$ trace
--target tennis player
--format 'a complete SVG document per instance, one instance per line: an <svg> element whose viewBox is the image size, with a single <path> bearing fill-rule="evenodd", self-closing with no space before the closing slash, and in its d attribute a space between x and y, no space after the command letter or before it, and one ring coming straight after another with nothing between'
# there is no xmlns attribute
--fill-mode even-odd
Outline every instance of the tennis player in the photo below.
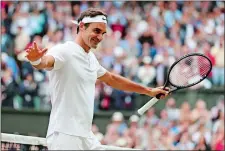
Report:
<svg viewBox="0 0 225 151"><path fill-rule="evenodd" d="M47 51L47 49L40 50L34 41L33 44L30 48L26 50L27 54L27 58L36 69L44 69L49 70L49 76L51 92L51 102L52 106L46 139L47 139L48 150L104 150L105 148L100 143L91 131L92 121L93 120L95 85L97 79L105 83L114 88L122 90L134 92L147 95L153 97L160 93L164 94L163 98L167 96L168 92L159 88L150 88L142 86L120 76L109 72L100 65L94 54L91 50L91 47L95 49L102 40L103 36L106 32L107 22L107 15L100 10L92 8L82 12L77 22L78 26L77 30L78 34L74 41L66 42L62 44L58 44Z"/></svg>

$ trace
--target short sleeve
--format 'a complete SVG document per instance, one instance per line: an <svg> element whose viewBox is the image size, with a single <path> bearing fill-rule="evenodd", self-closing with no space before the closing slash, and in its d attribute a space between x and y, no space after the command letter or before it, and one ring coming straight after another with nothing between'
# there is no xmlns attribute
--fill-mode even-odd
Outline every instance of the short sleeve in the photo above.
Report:
<svg viewBox="0 0 225 151"><path fill-rule="evenodd" d="M107 71L106 69L99 64L98 64L97 77L98 78L104 75Z"/></svg>
<svg viewBox="0 0 225 151"><path fill-rule="evenodd" d="M66 58L66 52L64 48L63 49L63 44L59 44L55 46L54 46L48 50L48 53L47 51L46 55L50 55L54 57L55 60L53 69L51 70L58 70L63 67L67 59Z"/></svg>
<svg viewBox="0 0 225 151"><path fill-rule="evenodd" d="M92 53L96 64L97 66L97 78L98 78L104 75L107 71L105 68L100 65L97 59L93 53Z"/></svg>

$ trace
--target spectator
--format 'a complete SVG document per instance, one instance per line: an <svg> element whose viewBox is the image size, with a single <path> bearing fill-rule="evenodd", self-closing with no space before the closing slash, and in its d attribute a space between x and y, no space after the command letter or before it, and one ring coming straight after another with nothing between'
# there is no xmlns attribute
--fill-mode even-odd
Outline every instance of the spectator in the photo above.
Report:
<svg viewBox="0 0 225 151"><path fill-rule="evenodd" d="M24 51L26 47L30 41L30 37L29 36L25 31L25 25L22 24L24 24L21 20L21 23L19 22L17 34L15 40L15 54L19 54L20 52ZM24 42L21 42L22 41Z"/></svg>
<svg viewBox="0 0 225 151"><path fill-rule="evenodd" d="M18 81L19 79L19 70L18 65L17 65L15 60L14 58L10 56L6 53L3 52L1 55L2 62L6 65L6 67L10 69L12 73L13 79L13 80Z"/></svg>
<svg viewBox="0 0 225 151"><path fill-rule="evenodd" d="M194 122L199 119L201 118L199 117L210 117L207 115L209 115L208 111L206 107L206 104L203 100L199 99L200 100L197 100L195 107L192 111L191 115L192 119L192 122Z"/></svg>
<svg viewBox="0 0 225 151"><path fill-rule="evenodd" d="M224 117L224 111L220 110L218 111L218 115L219 115L217 120L215 121L213 126L212 129L213 133L216 133L221 126L223 126L225 120Z"/></svg>
<svg viewBox="0 0 225 151"><path fill-rule="evenodd" d="M223 79L224 75L224 48L225 50L224 43L224 38L220 38L220 41L218 45L215 44L213 48L212 46L211 52L212 54L215 58L215 66L213 68L213 74L212 78L214 85L216 85L223 86L224 84L224 77Z"/></svg>
<svg viewBox="0 0 225 151"><path fill-rule="evenodd" d="M178 150L193 150L195 146L194 145L194 144L191 140L188 132L184 132L182 135L180 140L176 147L177 147Z"/></svg>
<svg viewBox="0 0 225 151"><path fill-rule="evenodd" d="M204 150L210 151L211 149L210 144L209 146L206 142L206 140L204 136L205 135L201 135L198 137L200 137L198 142L196 144L194 150L201 150L199 151Z"/></svg>
<svg viewBox="0 0 225 151"><path fill-rule="evenodd" d="M179 120L180 116L180 110L176 107L176 103L174 98L169 98L166 103L166 110L168 114L168 118L170 121L177 120L175 121Z"/></svg>
<svg viewBox="0 0 225 151"><path fill-rule="evenodd" d="M154 80L156 75L156 71L154 67L153 68L151 61L152 63L152 61L151 57L147 56L146 55L143 59L143 61L144 65L139 67L138 72L137 70L137 75L140 80L141 84L146 85L144 86L149 86L153 85Z"/></svg>
<svg viewBox="0 0 225 151"><path fill-rule="evenodd" d="M157 54L154 59L154 64L156 68L156 80L157 86L162 86L164 84L165 74L164 66L163 61L163 56L159 54Z"/></svg>
<svg viewBox="0 0 225 151"><path fill-rule="evenodd" d="M213 134L212 139L212 145L211 143L212 147L212 150L216 150L221 151L225 149L224 140L225 139L224 136L224 124L220 124L220 125L215 133Z"/></svg>
<svg viewBox="0 0 225 151"><path fill-rule="evenodd" d="M168 118L168 114L166 110L164 109L160 111L160 118L158 124L160 128L169 128L170 124L170 122Z"/></svg>
<svg viewBox="0 0 225 151"><path fill-rule="evenodd" d="M191 109L189 103L186 101L185 101L181 104L180 111L180 119L178 119L182 122L191 122Z"/></svg>
<svg viewBox="0 0 225 151"><path fill-rule="evenodd" d="M14 108L14 98L17 94L18 93L17 90L16 83L13 77L11 69L7 67L3 67L4 72L3 73L3 74L1 78L1 91L2 89L1 102L3 107L9 107Z"/></svg>
<svg viewBox="0 0 225 151"><path fill-rule="evenodd" d="M111 107L112 105L113 107L112 98L113 100L112 96L113 90L112 88L108 86L104 86L104 89L101 93L99 97L100 101L100 109L107 110L109 110ZM120 103L123 101L119 100L117 101L122 101L118 103L122 104Z"/></svg>
<svg viewBox="0 0 225 151"><path fill-rule="evenodd" d="M174 22L181 20L182 14L180 11L180 10L177 9L177 3L175 2L171 2L171 3L168 4L170 5L166 5L170 7L164 12L164 20L167 27L170 28L176 23Z"/></svg>
<svg viewBox="0 0 225 151"><path fill-rule="evenodd" d="M135 148L144 149L150 149L151 146L152 148L153 143L153 135L154 137L153 133L155 132L153 132L151 127L147 121L145 121L145 124L144 122L142 127L141 125L137 133L137 143L135 147ZM139 124L140 126L140 122L139 120ZM157 139L155 136L154 138Z"/></svg>
<svg viewBox="0 0 225 151"><path fill-rule="evenodd" d="M148 110L147 110L146 114L141 117L140 120L139 125L140 123L140 127L142 127L146 124L152 126L156 125L158 123L159 119L155 113L155 110L153 106L152 108L151 108Z"/></svg>
<svg viewBox="0 0 225 151"><path fill-rule="evenodd" d="M13 42L11 36L6 32L6 28L5 25L1 25L1 36L2 34L1 39L1 52L5 52L6 53L10 56L12 57L14 53L13 52Z"/></svg>
<svg viewBox="0 0 225 151"><path fill-rule="evenodd" d="M124 134L125 130L127 130L127 126L125 122L124 123L124 118L122 113L120 112L115 112L112 116L112 123L107 126L107 130L106 132L104 141L105 143L113 145L116 141L118 139Z"/></svg>
<svg viewBox="0 0 225 151"><path fill-rule="evenodd" d="M32 75L28 73L25 77L24 81L22 81L24 82L20 84L20 93L23 98L23 106L26 107L33 107L35 106L34 99L35 101L35 97L37 97L37 88L38 88L36 83L34 82L33 77Z"/></svg>
<svg viewBox="0 0 225 151"><path fill-rule="evenodd" d="M130 115L129 122L130 124L128 130L126 131L127 137L128 135L127 141L129 145L126 147L131 148L135 148L133 147L138 146L138 140L137 133L139 129L138 120L139 122L139 117L136 115L132 115L131 117Z"/></svg>
<svg viewBox="0 0 225 151"><path fill-rule="evenodd" d="M206 122L208 122L203 119L202 118L199 122L198 127L196 131L196 132L193 133L192 138L193 142L197 145L194 147L201 148L204 146L204 147L208 147L210 146L211 138L210 130L206 127Z"/></svg>

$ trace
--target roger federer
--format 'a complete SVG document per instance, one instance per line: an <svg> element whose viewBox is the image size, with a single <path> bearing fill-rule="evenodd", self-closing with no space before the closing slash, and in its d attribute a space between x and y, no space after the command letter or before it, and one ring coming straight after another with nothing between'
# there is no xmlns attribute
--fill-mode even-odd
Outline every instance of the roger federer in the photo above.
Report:
<svg viewBox="0 0 225 151"><path fill-rule="evenodd" d="M91 131L92 121L93 120L95 85L97 79L117 89L139 93L154 97L159 93L163 93L165 98L169 93L159 88L150 88L142 86L120 76L109 72L100 65L94 54L91 50L91 47L95 49L102 40L103 36L106 32L107 22L107 15L100 10L91 8L85 11L81 14L78 20L78 34L74 41L66 42L62 44L58 44L47 51L47 49L40 50L34 41L33 46L26 50L27 54L27 58L34 67L38 69L44 69L49 70L49 76L51 92L51 102L52 106L46 140L47 138L47 145L49 150L104 150L105 148L100 143Z"/></svg>

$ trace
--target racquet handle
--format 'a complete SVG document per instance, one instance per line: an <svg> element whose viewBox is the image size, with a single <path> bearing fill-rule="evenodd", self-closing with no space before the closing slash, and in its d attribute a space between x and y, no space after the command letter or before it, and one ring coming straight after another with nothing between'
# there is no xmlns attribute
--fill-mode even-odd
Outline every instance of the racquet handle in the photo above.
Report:
<svg viewBox="0 0 225 151"><path fill-rule="evenodd" d="M159 93L161 94L157 94L156 97L157 99L161 99L159 98L165 94Z"/></svg>
<svg viewBox="0 0 225 151"><path fill-rule="evenodd" d="M142 107L139 109L138 109L137 113L140 115L142 115L151 107L156 103L159 99L158 99L154 97L155 98L153 98L149 101Z"/></svg>

